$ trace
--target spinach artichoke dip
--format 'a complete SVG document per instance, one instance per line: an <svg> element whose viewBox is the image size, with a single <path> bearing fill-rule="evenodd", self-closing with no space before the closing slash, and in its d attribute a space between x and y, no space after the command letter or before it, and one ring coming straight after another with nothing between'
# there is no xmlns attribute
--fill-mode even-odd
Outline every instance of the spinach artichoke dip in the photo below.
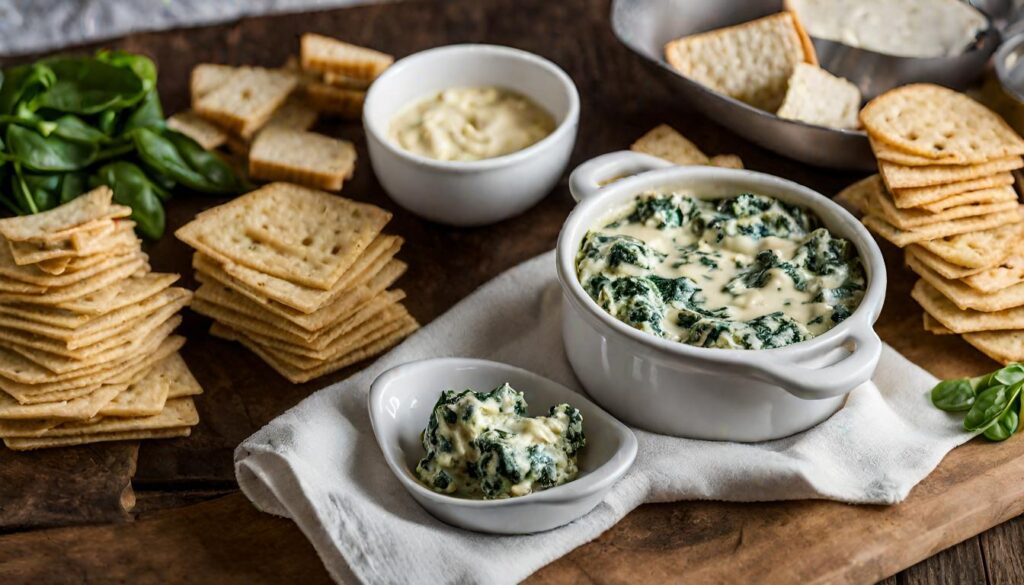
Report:
<svg viewBox="0 0 1024 585"><path fill-rule="evenodd" d="M391 121L390 134L392 140L403 149L428 158L444 161L471 161L497 157L527 148L552 133L555 128L554 118L541 107L524 95L497 87L461 87L447 89L433 96L410 105L396 115Z"/></svg>
<svg viewBox="0 0 1024 585"><path fill-rule="evenodd" d="M585 290L609 315L642 331L671 340L702 347L741 349L776 348L803 341L824 333L848 317L864 297L866 275L852 242L832 235L811 212L766 196L749 193L710 201L688 192L651 190L637 196L633 202L607 216L585 235L576 259L577 277Z"/></svg>
<svg viewBox="0 0 1024 585"><path fill-rule="evenodd" d="M522 393L506 383L488 392L446 390L441 395L422 434L422 443L427 455L417 464L416 475L423 484L437 492L473 499L495 499L521 496L574 480L578 473L576 455L585 444L581 412L568 404L551 406L548 416L527 417L527 404Z"/></svg>

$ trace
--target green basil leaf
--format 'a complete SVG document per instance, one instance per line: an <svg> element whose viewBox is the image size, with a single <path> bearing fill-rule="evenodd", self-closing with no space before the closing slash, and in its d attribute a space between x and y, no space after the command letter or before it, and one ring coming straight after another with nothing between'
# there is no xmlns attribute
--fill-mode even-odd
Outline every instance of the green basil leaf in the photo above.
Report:
<svg viewBox="0 0 1024 585"><path fill-rule="evenodd" d="M1019 416L1016 409L1010 408L990 426L985 429L984 436L991 441L1002 441L1007 439L1017 431L1019 424Z"/></svg>
<svg viewBox="0 0 1024 585"><path fill-rule="evenodd" d="M963 379L941 381L931 390L931 400L934 406L944 411L953 412L970 410L976 399L976 393L969 380Z"/></svg>
<svg viewBox="0 0 1024 585"><path fill-rule="evenodd" d="M56 82L56 75L48 66L38 63L18 66L4 71L3 83L0 87L0 114L15 115L18 111L18 104L30 99Z"/></svg>
<svg viewBox="0 0 1024 585"><path fill-rule="evenodd" d="M142 98L146 91L142 79L130 69L119 67L89 57L55 57L41 62L51 69L56 76L56 81L44 91L33 98L31 104L33 110L50 109L62 112L87 115L94 114L110 109L121 109L132 106Z"/></svg>
<svg viewBox="0 0 1024 585"><path fill-rule="evenodd" d="M9 125L7 131L7 145L13 157L28 169L40 171L70 171L82 169L92 163L96 158L98 147L94 144L87 144L69 141L57 136L44 137L32 130L16 125Z"/></svg>
<svg viewBox="0 0 1024 585"><path fill-rule="evenodd" d="M965 417L963 427L969 431L976 431L983 430L1000 418L1013 404L1015 400L1020 393L1022 384L1018 383L1012 386L1000 385L992 386L978 394L973 405Z"/></svg>
<svg viewBox="0 0 1024 585"><path fill-rule="evenodd" d="M90 180L91 186L106 185L113 190L115 202L132 208L131 219L136 222L138 231L145 237L158 240L164 233L166 220L164 208L157 193L158 187L150 181L141 168L131 162L119 161L102 166Z"/></svg>
<svg viewBox="0 0 1024 585"><path fill-rule="evenodd" d="M220 193L237 193L240 189L239 181L231 167L215 153L206 150L193 139L179 132L168 129L163 132L163 136L172 143L191 168L203 175L208 183L214 187L213 192Z"/></svg>

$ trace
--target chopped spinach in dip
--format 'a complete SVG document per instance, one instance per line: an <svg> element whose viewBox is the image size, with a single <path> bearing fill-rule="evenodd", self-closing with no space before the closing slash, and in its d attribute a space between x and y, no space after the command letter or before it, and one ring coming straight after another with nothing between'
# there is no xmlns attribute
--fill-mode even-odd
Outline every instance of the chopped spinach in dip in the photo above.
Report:
<svg viewBox="0 0 1024 585"><path fill-rule="evenodd" d="M593 229L584 237L576 261L577 276L587 293L610 315L644 332L691 345L720 348L764 349L781 347L820 335L848 317L862 300L867 279L853 243L830 234L810 212L767 196L748 193L717 200L702 199L690 193L649 191L637 196L632 203L602 220L603 227Z"/></svg>
<svg viewBox="0 0 1024 585"><path fill-rule="evenodd" d="M578 472L576 454L585 444L581 412L567 403L551 407L548 416L529 418L523 394L506 383L488 392L446 390L442 393L422 434L422 443L427 455L416 466L416 473L421 482L435 491L467 498L495 499L521 496L574 480Z"/></svg>

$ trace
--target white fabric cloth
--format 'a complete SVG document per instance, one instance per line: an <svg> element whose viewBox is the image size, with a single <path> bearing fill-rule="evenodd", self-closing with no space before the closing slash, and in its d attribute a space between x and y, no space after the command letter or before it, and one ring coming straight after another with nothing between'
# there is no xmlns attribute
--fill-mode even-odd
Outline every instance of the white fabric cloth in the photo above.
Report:
<svg viewBox="0 0 1024 585"><path fill-rule="evenodd" d="M362 372L314 394L242 443L235 453L236 473L241 488L260 510L292 518L312 542L333 577L341 582L354 576L368 583L513 583L602 533L640 503L696 499L746 501L821 498L857 503L889 504L901 501L935 467L949 450L971 438L953 417L931 406L926 393L937 380L886 345L875 379L852 392L845 407L821 425L793 437L760 444L742 444L679 439L636 430L640 448L634 466L595 510L570 525L537 535L509 537L488 536L453 528L432 518L412 500L387 467L372 432L366 406L368 388L375 377L388 368L415 359L448 356L482 357L524 367L579 390L563 351L560 333L561 292L555 280L554 255L548 252L499 276Z"/></svg>

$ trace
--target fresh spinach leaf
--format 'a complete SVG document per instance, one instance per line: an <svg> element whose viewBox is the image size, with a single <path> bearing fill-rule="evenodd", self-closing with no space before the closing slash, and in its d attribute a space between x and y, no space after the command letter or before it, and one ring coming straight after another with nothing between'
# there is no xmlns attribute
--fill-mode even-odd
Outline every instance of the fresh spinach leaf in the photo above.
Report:
<svg viewBox="0 0 1024 585"><path fill-rule="evenodd" d="M88 176L83 172L70 172L63 175L60 186L59 199L60 204L66 203L76 198L80 195L86 192L88 185Z"/></svg>
<svg viewBox="0 0 1024 585"><path fill-rule="evenodd" d="M18 111L18 104L33 97L56 82L56 75L48 66L39 63L14 67L4 72L3 83L0 87L0 114L15 115Z"/></svg>
<svg viewBox="0 0 1024 585"><path fill-rule="evenodd" d="M991 441L1002 441L1007 439L1017 431L1019 424L1019 415L1016 408L1010 408L990 426L984 431L984 436Z"/></svg>
<svg viewBox="0 0 1024 585"><path fill-rule="evenodd" d="M157 79L157 69L155 63L148 57L119 50L101 50L96 55L96 59L114 66L129 69L140 79L144 87L144 91L149 92L155 88Z"/></svg>
<svg viewBox="0 0 1024 585"><path fill-rule="evenodd" d="M102 166L90 180L91 186L106 185L113 190L115 202L132 208L131 219L136 222L138 231L144 236L150 239L159 239L164 233L166 220L161 198L158 193L160 188L151 181L137 165L124 161L118 161Z"/></svg>
<svg viewBox="0 0 1024 585"><path fill-rule="evenodd" d="M189 148L183 153L177 149L175 142L149 128L140 128L131 133L140 157L146 165L155 172L166 175L178 183L194 190L211 193L232 193L237 189L231 169L221 163L231 179L231 185L223 185L224 175L215 169L209 160L201 157ZM190 160L202 165L202 171L194 169L190 163ZM203 172L214 173L209 179ZM203 151L206 156L215 156Z"/></svg>
<svg viewBox="0 0 1024 585"><path fill-rule="evenodd" d="M146 127L159 129L165 127L164 115L158 94L154 91L150 91L142 100L136 109L133 110L126 120L123 132L127 133L137 128L142 128Z"/></svg>
<svg viewBox="0 0 1024 585"><path fill-rule="evenodd" d="M16 125L9 125L6 136L7 146L12 156L26 168L38 171L70 171L83 169L96 159L98 149L96 145L69 141L54 135L45 137L32 130Z"/></svg>
<svg viewBox="0 0 1024 585"><path fill-rule="evenodd" d="M42 61L56 76L56 82L32 99L30 105L31 110L48 109L62 112L86 115L129 107L138 102L146 92L142 79L130 69L116 66L89 57L57 57Z"/></svg>
<svg viewBox="0 0 1024 585"><path fill-rule="evenodd" d="M967 413L963 425L965 430L972 431L983 430L994 423L1010 409L1016 399L1020 394L1023 382L1010 386L999 384L988 388L980 392L971 408Z"/></svg>
<svg viewBox="0 0 1024 585"><path fill-rule="evenodd" d="M931 400L934 406L948 412L965 411L969 410L976 400L976 393L969 379L943 380L931 390Z"/></svg>
<svg viewBox="0 0 1024 585"><path fill-rule="evenodd" d="M208 183L215 187L213 192L220 193L236 193L240 188L239 182L233 170L216 154L206 150L191 138L177 131L166 129L162 135L173 144L183 158L192 169L202 174Z"/></svg>
<svg viewBox="0 0 1024 585"><path fill-rule="evenodd" d="M52 122L53 126L52 134L71 141L92 144L107 142L109 138L106 134L92 126L89 125L80 118L71 114L65 114ZM42 134L48 135L51 133L41 132Z"/></svg>
<svg viewBox="0 0 1024 585"><path fill-rule="evenodd" d="M60 204L60 187L62 175L56 174L38 174L22 170L20 174L20 177L27 192L34 202L36 209L41 212L52 209Z"/></svg>

